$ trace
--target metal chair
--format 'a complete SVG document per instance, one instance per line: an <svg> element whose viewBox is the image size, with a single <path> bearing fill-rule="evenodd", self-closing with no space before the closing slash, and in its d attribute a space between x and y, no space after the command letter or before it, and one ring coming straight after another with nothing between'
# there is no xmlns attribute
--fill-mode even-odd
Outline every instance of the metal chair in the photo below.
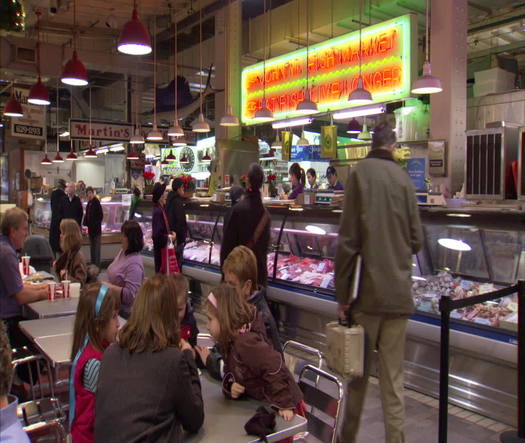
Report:
<svg viewBox="0 0 525 443"><path fill-rule="evenodd" d="M283 351L286 366L294 376L297 379L304 366L315 363L314 366L320 369L322 366L323 356L321 352L317 349L293 340L284 342ZM302 358L305 354L306 355L313 358L309 359Z"/></svg>
<svg viewBox="0 0 525 443"><path fill-rule="evenodd" d="M36 384L38 384L41 399L45 397L44 386L42 382L41 365L44 365L47 371L48 381L48 385L51 397L55 395L50 363L46 358L41 355L36 353L26 346L12 349L12 354L11 358L13 369L13 375L17 368L26 364L29 377L29 382L31 390L31 395L33 400L37 399L35 392ZM37 380L34 380L34 367L36 370L37 376ZM13 381L11 380L11 386Z"/></svg>
<svg viewBox="0 0 525 443"><path fill-rule="evenodd" d="M322 370L312 365L307 365L302 368L299 377L299 386L304 396L304 401L307 405L306 416L308 423L308 433L323 442L336 442L340 409L344 391L342 383L339 378Z"/></svg>
<svg viewBox="0 0 525 443"><path fill-rule="evenodd" d="M37 270L51 272L52 263L54 259L54 254L49 243L48 239L40 235L30 235L25 241L23 249L23 253L31 257L30 264Z"/></svg>
<svg viewBox="0 0 525 443"><path fill-rule="evenodd" d="M67 435L64 426L66 418L58 399L54 398L43 398L43 399L26 402L19 404L17 410L17 414L22 424L24 429L30 438L32 442L37 442L41 438L49 441L49 436L54 436L54 441L59 442L65 442Z"/></svg>

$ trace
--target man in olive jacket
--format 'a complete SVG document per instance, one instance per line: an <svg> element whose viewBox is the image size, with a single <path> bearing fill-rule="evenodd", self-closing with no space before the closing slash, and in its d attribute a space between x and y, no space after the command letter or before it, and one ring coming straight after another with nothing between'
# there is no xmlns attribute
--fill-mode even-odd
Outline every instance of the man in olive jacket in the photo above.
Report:
<svg viewBox="0 0 525 443"><path fill-rule="evenodd" d="M341 219L336 260L336 293L339 315L343 319L349 312L353 321L362 325L365 331L365 369L363 377L352 380L349 384L344 424L340 441L346 443L355 442L367 386L372 352L378 350L379 375L387 443L404 443L404 401L403 386L405 333L408 319L414 310L411 288L412 256L420 249L422 242L422 232L417 204L412 184L407 174L391 156L396 145L396 136L388 124L382 123L375 129L370 154L353 168L345 186L344 210ZM355 261L358 254L362 257L361 275L357 300L350 303L349 288Z"/></svg>

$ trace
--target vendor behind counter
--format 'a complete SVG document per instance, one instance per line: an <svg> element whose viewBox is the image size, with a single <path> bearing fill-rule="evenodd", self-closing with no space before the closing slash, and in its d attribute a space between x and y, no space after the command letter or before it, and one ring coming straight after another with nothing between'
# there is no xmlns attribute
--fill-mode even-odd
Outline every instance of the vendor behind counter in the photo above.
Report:
<svg viewBox="0 0 525 443"><path fill-rule="evenodd" d="M326 171L326 175L329 186L328 187L329 190L340 191L344 190L344 188L340 181L338 180L336 168L332 166L329 166Z"/></svg>

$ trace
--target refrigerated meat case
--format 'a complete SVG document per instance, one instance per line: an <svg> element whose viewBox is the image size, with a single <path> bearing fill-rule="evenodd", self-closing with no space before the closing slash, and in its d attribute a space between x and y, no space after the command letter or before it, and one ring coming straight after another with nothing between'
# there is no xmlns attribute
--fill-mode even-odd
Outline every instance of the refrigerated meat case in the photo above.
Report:
<svg viewBox="0 0 525 443"><path fill-rule="evenodd" d="M119 253L121 242L121 237L120 232L122 224L129 218L131 199L131 194L120 194L118 195L111 195L101 196L100 199L103 212L101 245L101 260L104 262L110 262ZM51 209L49 197L45 197L39 196L34 199L34 204L32 210L32 233L47 236L48 238L51 219ZM87 227L82 227L84 238L82 250L87 260L90 261L89 240L87 237ZM82 204L85 213L87 202L83 200Z"/></svg>
<svg viewBox="0 0 525 443"><path fill-rule="evenodd" d="M439 298L443 295L460 298L483 293L514 283L518 278L525 278L525 214L519 211L465 210L422 208L420 212L424 231L424 245L413 261L413 292L416 312L408 322L405 378L407 386L434 396L438 395L439 369ZM292 338L325 349L324 325L336 317L334 278L334 262L341 209L325 207L288 207L268 205L271 218L271 239L268 251L268 298L277 305L278 324L283 338ZM450 387L450 400L454 403L515 426L516 408L517 344L517 301L515 295L452 313ZM220 282L219 263L224 214L230 208L219 204L190 201L186 206L189 234L184 253L183 273L207 288ZM141 202L136 211L145 231L146 238L151 237L151 202Z"/></svg>

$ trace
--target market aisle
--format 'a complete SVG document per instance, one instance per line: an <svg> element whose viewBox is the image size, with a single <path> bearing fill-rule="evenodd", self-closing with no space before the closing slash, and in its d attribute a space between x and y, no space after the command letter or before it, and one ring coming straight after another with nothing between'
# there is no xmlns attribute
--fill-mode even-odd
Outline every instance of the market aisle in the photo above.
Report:
<svg viewBox="0 0 525 443"><path fill-rule="evenodd" d="M437 441L438 425L438 409L437 400L410 390L406 390L406 419L405 426L407 443L421 443L425 437L429 443ZM483 443L499 442L499 433L509 427L486 418L457 407L450 407L448 443ZM378 383L376 378L371 378L370 381L357 443L384 442L383 417ZM488 429L489 425L493 429Z"/></svg>

